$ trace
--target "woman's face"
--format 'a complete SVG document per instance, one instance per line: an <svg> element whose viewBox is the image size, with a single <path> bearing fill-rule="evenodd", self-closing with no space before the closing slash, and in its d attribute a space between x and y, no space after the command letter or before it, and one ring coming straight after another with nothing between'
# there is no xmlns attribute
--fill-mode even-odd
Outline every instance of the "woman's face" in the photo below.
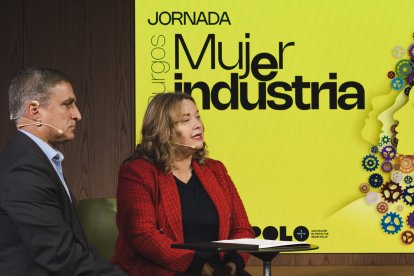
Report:
<svg viewBox="0 0 414 276"><path fill-rule="evenodd" d="M204 128L200 117L199 112L195 104L190 100L185 99L181 103L181 110L175 119L176 123L175 128L177 135L173 141L176 145L177 149L186 151L197 150L202 149L204 145Z"/></svg>
<svg viewBox="0 0 414 276"><path fill-rule="evenodd" d="M412 90L409 96L409 100L404 106L394 113L394 119L398 121L398 125L396 128L397 133L396 136L398 138L397 153L405 155L414 155L414 126L413 122L414 114L414 91Z"/></svg>
<svg viewBox="0 0 414 276"><path fill-rule="evenodd" d="M393 94L392 91L384 95L374 97L371 101L372 107L372 111L368 114L368 118L365 121L364 127L361 131L362 138L368 142L373 145L377 145L379 140L379 136L381 131L381 123L377 118L379 114L389 106L390 102L392 102L396 94Z"/></svg>
<svg viewBox="0 0 414 276"><path fill-rule="evenodd" d="M397 122L393 117L394 113L407 103L408 98L405 94L404 92L400 92L391 106L384 111L378 115L378 120L381 121L382 125L382 134L384 134L391 138L392 135L391 126L397 123Z"/></svg>

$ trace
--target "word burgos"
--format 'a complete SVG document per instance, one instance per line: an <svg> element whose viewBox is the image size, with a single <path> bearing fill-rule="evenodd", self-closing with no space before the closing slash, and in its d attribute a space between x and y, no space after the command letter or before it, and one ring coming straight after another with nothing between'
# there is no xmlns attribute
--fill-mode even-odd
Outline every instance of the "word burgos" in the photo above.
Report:
<svg viewBox="0 0 414 276"><path fill-rule="evenodd" d="M238 50L238 59L231 64L224 62L229 59L224 57L223 42L217 41L215 34L208 34L201 50L195 58L189 53L194 53L194 49L190 50L182 34L175 34L175 91L181 91L191 94L196 91L201 91L203 109L210 109L210 103L218 110L237 109L241 108L247 110L270 108L274 110L285 110L290 108L294 105L301 110L312 110L320 108L320 98L328 100L328 109L337 109L350 110L355 108L360 109L365 109L365 89L360 83L353 81L348 81L341 84L337 83L337 73L329 72L329 81L324 83L305 81L303 76L298 76L290 83L282 81L273 81L277 75L278 71L284 69L284 51L294 46L296 42L279 42L276 56L275 54L264 52L254 55L250 54L250 41L239 41L234 48ZM210 59L205 61L210 69L215 70L217 66L224 70L243 70L242 75L231 71L227 80L220 80L210 87L208 83L201 81L194 82L184 81L183 73L179 72L181 63L185 61L179 57L183 51L188 62L193 70L198 70L206 54ZM250 87L251 83L241 80L246 79L251 75L257 82L257 90ZM227 99L230 93L230 99L225 101L219 98L223 93ZM246 40L250 38L250 33L245 33ZM254 101L251 100L252 96L258 99ZM209 50L209 54L205 53Z"/></svg>
<svg viewBox="0 0 414 276"><path fill-rule="evenodd" d="M209 25L220 25L225 23L231 25L230 19L227 12L218 13L213 11L205 12L185 12L173 11L171 12L165 11L161 12L156 12L155 17L152 21L148 18L148 23L151 25L161 24L162 25L196 25L200 24Z"/></svg>

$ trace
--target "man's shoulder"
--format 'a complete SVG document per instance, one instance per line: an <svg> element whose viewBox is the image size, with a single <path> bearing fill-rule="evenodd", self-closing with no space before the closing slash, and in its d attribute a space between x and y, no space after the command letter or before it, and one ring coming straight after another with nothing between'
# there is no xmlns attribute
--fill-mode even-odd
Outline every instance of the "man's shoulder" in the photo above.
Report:
<svg viewBox="0 0 414 276"><path fill-rule="evenodd" d="M2 175L2 178L11 171L20 168L25 169L23 168L29 167L35 169L49 169L48 165L48 161L46 156L41 150L30 138L25 135L21 133L17 133L8 143L5 147L0 154L0 175Z"/></svg>

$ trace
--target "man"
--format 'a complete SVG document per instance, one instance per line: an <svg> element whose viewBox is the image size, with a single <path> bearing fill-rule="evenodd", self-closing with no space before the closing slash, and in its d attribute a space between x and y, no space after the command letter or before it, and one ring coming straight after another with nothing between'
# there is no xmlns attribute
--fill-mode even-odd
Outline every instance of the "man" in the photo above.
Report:
<svg viewBox="0 0 414 276"><path fill-rule="evenodd" d="M81 226L75 205L76 201L71 193L63 176L61 168L62 154L55 149L57 145L73 139L76 124L82 117L76 105L76 99L68 75L54 69L36 67L24 70L12 79L9 90L10 119L15 120L18 131L0 154L0 274L9 276L42 275L126 275L98 255L87 241Z"/></svg>

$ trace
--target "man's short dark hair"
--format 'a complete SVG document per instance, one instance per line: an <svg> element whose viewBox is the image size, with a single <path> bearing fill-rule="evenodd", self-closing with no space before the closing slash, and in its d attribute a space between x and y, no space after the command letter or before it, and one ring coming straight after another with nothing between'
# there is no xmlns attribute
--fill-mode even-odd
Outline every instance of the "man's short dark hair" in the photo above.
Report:
<svg viewBox="0 0 414 276"><path fill-rule="evenodd" d="M40 105L47 106L51 91L52 88L61 82L66 82L71 83L70 77L62 71L53 68L41 67L30 67L20 72L15 76L11 80L8 92L9 100L10 119L17 119L23 116L25 106L28 101L38 101Z"/></svg>

